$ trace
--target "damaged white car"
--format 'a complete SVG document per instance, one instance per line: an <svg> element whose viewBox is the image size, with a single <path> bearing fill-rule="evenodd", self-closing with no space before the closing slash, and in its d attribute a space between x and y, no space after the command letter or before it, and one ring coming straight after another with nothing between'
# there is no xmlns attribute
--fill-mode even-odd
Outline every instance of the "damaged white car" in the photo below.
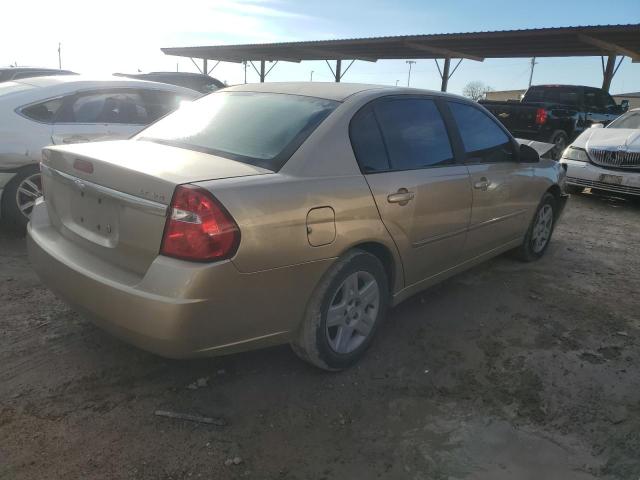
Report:
<svg viewBox="0 0 640 480"><path fill-rule="evenodd" d="M600 125L596 124L581 134L564 152L560 161L567 166L566 190L570 193L580 193L587 187L623 194L640 195L640 107L627 112L604 128Z"/></svg>

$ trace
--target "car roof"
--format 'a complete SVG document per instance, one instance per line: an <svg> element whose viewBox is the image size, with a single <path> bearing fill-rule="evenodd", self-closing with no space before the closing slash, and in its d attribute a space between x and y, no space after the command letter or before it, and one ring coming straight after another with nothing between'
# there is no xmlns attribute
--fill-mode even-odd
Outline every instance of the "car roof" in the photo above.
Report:
<svg viewBox="0 0 640 480"><path fill-rule="evenodd" d="M306 96L321 98L343 102L355 94L366 93L373 97L377 96L399 94L425 94L458 98L464 98L457 95L449 94L431 90L427 90L404 87L399 87L368 84L325 82L271 82L267 83L243 84L226 88L220 91L240 91L274 93L288 94Z"/></svg>
<svg viewBox="0 0 640 480"><path fill-rule="evenodd" d="M169 84L129 78L113 76L96 77L81 75L72 75L68 76L60 75L54 76L44 76L13 80L12 83L25 85L33 88L59 92L63 94L70 90L112 87L144 87L172 91L190 96L195 96L193 90L186 88Z"/></svg>

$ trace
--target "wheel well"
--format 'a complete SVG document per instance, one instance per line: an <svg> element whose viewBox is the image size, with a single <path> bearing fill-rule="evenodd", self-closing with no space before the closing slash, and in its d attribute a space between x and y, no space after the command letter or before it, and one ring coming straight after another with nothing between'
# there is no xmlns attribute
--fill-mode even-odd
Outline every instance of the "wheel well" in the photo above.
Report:
<svg viewBox="0 0 640 480"><path fill-rule="evenodd" d="M395 264L393 256L387 247L382 244L374 242L366 242L353 247L367 252L377 257L382 263L388 278L390 291L393 291L395 280Z"/></svg>

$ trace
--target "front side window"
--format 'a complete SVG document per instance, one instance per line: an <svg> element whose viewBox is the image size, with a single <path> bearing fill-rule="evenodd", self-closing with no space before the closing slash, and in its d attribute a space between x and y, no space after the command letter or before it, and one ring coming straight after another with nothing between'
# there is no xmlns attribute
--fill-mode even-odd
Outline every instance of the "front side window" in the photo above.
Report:
<svg viewBox="0 0 640 480"><path fill-rule="evenodd" d="M510 161L513 156L513 146L510 138L495 121L484 112L475 106L454 102L449 102L449 106L461 136L466 155L466 162L483 163L492 163Z"/></svg>
<svg viewBox="0 0 640 480"><path fill-rule="evenodd" d="M380 101L375 106L374 111L380 127L389 157L392 170L406 170L445 165L454 163L454 158L446 127L434 100L426 99L407 98Z"/></svg>
<svg viewBox="0 0 640 480"><path fill-rule="evenodd" d="M35 121L46 123L52 123L63 102L63 98L57 98L29 106L22 109L22 114Z"/></svg>
<svg viewBox="0 0 640 480"><path fill-rule="evenodd" d="M312 97L285 94L246 92L230 92L220 91L183 105L175 112L160 120L140 133L136 138L213 154L277 171L313 131L337 106L340 102Z"/></svg>

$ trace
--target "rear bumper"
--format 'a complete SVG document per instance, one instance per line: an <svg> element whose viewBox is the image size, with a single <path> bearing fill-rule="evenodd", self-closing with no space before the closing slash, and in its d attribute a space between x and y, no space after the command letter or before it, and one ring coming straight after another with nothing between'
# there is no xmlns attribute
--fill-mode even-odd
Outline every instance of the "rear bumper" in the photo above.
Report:
<svg viewBox="0 0 640 480"><path fill-rule="evenodd" d="M141 348L166 357L181 358L227 353L287 342L291 337L303 315L309 295L332 260L321 261L249 274L240 273L230 261L207 264L199 264L158 256L143 277L116 269L73 244L49 224L45 203L41 202L35 209L28 230L28 250L30 259L41 280L58 296L98 326L118 337Z"/></svg>
<svg viewBox="0 0 640 480"><path fill-rule="evenodd" d="M567 171L566 184L584 187L591 187L617 193L636 195L640 195L640 172L633 172L600 168L590 163L562 159L561 162L567 165ZM603 175L616 176L622 177L621 184L615 184L603 181Z"/></svg>

